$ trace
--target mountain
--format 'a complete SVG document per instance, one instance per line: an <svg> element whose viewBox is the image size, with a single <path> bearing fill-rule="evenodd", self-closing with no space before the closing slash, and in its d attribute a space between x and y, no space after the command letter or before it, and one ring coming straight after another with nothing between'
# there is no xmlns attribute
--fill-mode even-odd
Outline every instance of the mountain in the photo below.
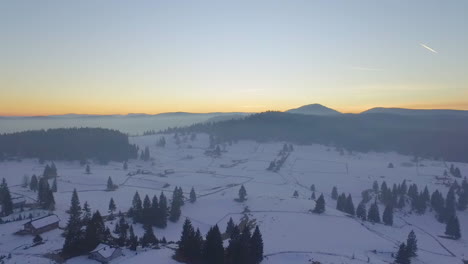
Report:
<svg viewBox="0 0 468 264"><path fill-rule="evenodd" d="M291 109L284 112L297 114L312 115L337 115L341 114L341 113L333 109L324 106L320 104L311 104L303 106L293 109Z"/></svg>
<svg viewBox="0 0 468 264"><path fill-rule="evenodd" d="M416 109L394 108L390 108L376 107L363 112L360 114L396 114L400 115L419 116L459 116L468 117L468 110L461 110L439 109Z"/></svg>

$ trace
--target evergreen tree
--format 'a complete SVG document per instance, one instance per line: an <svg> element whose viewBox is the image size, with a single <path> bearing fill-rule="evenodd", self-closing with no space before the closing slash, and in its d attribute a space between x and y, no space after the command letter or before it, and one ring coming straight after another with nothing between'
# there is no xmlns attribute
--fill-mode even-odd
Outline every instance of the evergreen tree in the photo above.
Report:
<svg viewBox="0 0 468 264"><path fill-rule="evenodd" d="M379 186L377 181L374 181L373 184L373 191L376 193L378 193L379 190Z"/></svg>
<svg viewBox="0 0 468 264"><path fill-rule="evenodd" d="M405 207L405 197L404 195L400 195L398 202L397 207L400 208L400 209Z"/></svg>
<svg viewBox="0 0 468 264"><path fill-rule="evenodd" d="M25 188L29 187L29 177L26 175L24 175L22 182L21 187Z"/></svg>
<svg viewBox="0 0 468 264"><path fill-rule="evenodd" d="M107 186L107 191L113 191L117 188L116 187L113 182L110 176L108 177Z"/></svg>
<svg viewBox="0 0 468 264"><path fill-rule="evenodd" d="M373 203L370 208L368 212L368 216L367 217L368 221L375 223L380 223L380 216L379 209L377 203Z"/></svg>
<svg viewBox="0 0 468 264"><path fill-rule="evenodd" d="M117 244L118 242L119 246L123 247L127 241L127 235L129 227L129 226L125 219L123 215L121 215L118 224L118 229L116 230L118 235Z"/></svg>
<svg viewBox="0 0 468 264"><path fill-rule="evenodd" d="M367 217L366 207L365 203L363 203L361 202L358 206L356 210L356 213L357 217L365 221L367 219L366 215Z"/></svg>
<svg viewBox="0 0 468 264"><path fill-rule="evenodd" d="M105 238L105 227L101 214L97 210L93 215L90 221L87 225L86 227L84 239L82 243L81 244L82 247L84 247L83 252L89 251L92 250L97 247L100 243L104 242Z"/></svg>
<svg viewBox="0 0 468 264"><path fill-rule="evenodd" d="M130 214L135 222L141 222L142 218L142 202L138 192L137 190L133 198L131 210L131 214Z"/></svg>
<svg viewBox="0 0 468 264"><path fill-rule="evenodd" d="M154 195L151 202L150 215L151 221L150 221L152 225L157 226L160 213L159 206L159 204L158 199L156 195Z"/></svg>
<svg viewBox="0 0 468 264"><path fill-rule="evenodd" d="M239 263L250 263L252 254L251 246L250 241L251 243L251 236L250 229L246 226L243 230L241 236L240 234L239 243L239 250L238 254Z"/></svg>
<svg viewBox="0 0 468 264"><path fill-rule="evenodd" d="M454 188L450 188L445 201L445 206L443 214L443 220L446 221L447 221L452 218L455 214L455 202L456 204L455 197L455 193Z"/></svg>
<svg viewBox="0 0 468 264"><path fill-rule="evenodd" d="M346 206L346 196L343 192L342 194L338 196L339 197L335 200L337 200L337 204L336 209L340 211L345 212Z"/></svg>
<svg viewBox="0 0 468 264"><path fill-rule="evenodd" d="M66 257L71 257L80 255L82 252L82 248L83 248L81 244L83 237L81 217L81 208L78 196L76 189L74 189L71 200L71 205L68 211L69 215L69 219L67 225L65 229L65 241L62 250L63 255Z"/></svg>
<svg viewBox="0 0 468 264"><path fill-rule="evenodd" d="M334 186L332 190L332 191L331 195L332 199L337 200L338 198L338 191L336 186Z"/></svg>
<svg viewBox="0 0 468 264"><path fill-rule="evenodd" d="M151 226L152 224L152 218L151 220L152 214L152 205L151 200L150 200L148 195L145 195L143 202L142 215L141 222L145 225Z"/></svg>
<svg viewBox="0 0 468 264"><path fill-rule="evenodd" d="M315 184L312 184L310 188L311 191L314 192L316 191Z"/></svg>
<svg viewBox="0 0 468 264"><path fill-rule="evenodd" d="M87 201L86 201L83 206L82 211L82 223L86 225L91 219L92 215L91 214L91 210L89 206Z"/></svg>
<svg viewBox="0 0 468 264"><path fill-rule="evenodd" d="M355 209L352 199L351 195L349 194L347 198L346 197L346 201L345 212L353 216L355 215Z"/></svg>
<svg viewBox="0 0 468 264"><path fill-rule="evenodd" d="M123 169L126 170L128 170L128 165L127 161L124 161L123 165Z"/></svg>
<svg viewBox="0 0 468 264"><path fill-rule="evenodd" d="M110 215L110 219L112 219L115 217L113 216L115 211L116 211L116 206L114 201L113 198L111 198L109 203L108 210L108 211Z"/></svg>
<svg viewBox="0 0 468 264"><path fill-rule="evenodd" d="M154 234L152 226L148 224L144 224L144 234L141 239L141 243L142 247L150 247L157 244L159 242Z"/></svg>
<svg viewBox="0 0 468 264"><path fill-rule="evenodd" d="M467 209L468 207L468 190L467 188L463 188L459 194L459 197L457 205L458 206L458 210L463 211Z"/></svg>
<svg viewBox="0 0 468 264"><path fill-rule="evenodd" d="M196 233L189 219L186 219L184 223L182 232L181 237L178 243L179 245L176 255L180 258L189 262L193 262L197 260L200 254L201 245Z"/></svg>
<svg viewBox="0 0 468 264"><path fill-rule="evenodd" d="M85 173L87 174L91 174L91 170L89 164L86 165Z"/></svg>
<svg viewBox="0 0 468 264"><path fill-rule="evenodd" d="M316 191L312 192L311 199L314 200L316 199L316 195L315 192Z"/></svg>
<svg viewBox="0 0 468 264"><path fill-rule="evenodd" d="M411 262L410 257L408 253L407 249L405 245L405 243L401 243L395 259L395 263L400 264L410 264Z"/></svg>
<svg viewBox="0 0 468 264"><path fill-rule="evenodd" d="M13 213L13 205L10 191L7 183L4 177L0 186L0 199L2 210L2 214L3 216L7 216Z"/></svg>
<svg viewBox="0 0 468 264"><path fill-rule="evenodd" d="M173 194L169 216L169 220L172 222L176 222L179 220L181 213L181 206L182 206L181 202L183 201L180 196L181 196L181 192L179 188L177 187L175 187Z"/></svg>
<svg viewBox="0 0 468 264"><path fill-rule="evenodd" d="M239 261L240 255L240 237L241 235L238 227L236 226L235 225L231 233L229 242L228 246L226 250L226 262L230 264L240 263L240 259Z"/></svg>
<svg viewBox="0 0 468 264"><path fill-rule="evenodd" d="M222 238L219 229L217 225L216 225L210 229L207 234L203 249L203 259L205 264L224 264L224 251Z"/></svg>
<svg viewBox="0 0 468 264"><path fill-rule="evenodd" d="M315 213L321 214L321 213L325 212L325 200L323 195L322 193L318 199L317 199L314 210L312 211Z"/></svg>
<svg viewBox="0 0 468 264"><path fill-rule="evenodd" d="M159 200L159 217L157 222L157 226L160 228L165 228L167 225L167 210L168 212L167 204L167 200L163 192L162 194L162 191Z"/></svg>
<svg viewBox="0 0 468 264"><path fill-rule="evenodd" d="M252 263L256 264L260 263L263 259L263 240L262 235L257 225L251 239L250 243L251 245L251 253Z"/></svg>
<svg viewBox="0 0 468 264"><path fill-rule="evenodd" d="M405 195L407 192L408 187L407 189L407 187L406 180L403 180L403 181L400 187L400 194Z"/></svg>
<svg viewBox="0 0 468 264"><path fill-rule="evenodd" d="M415 234L413 230L409 233L407 240L407 244L406 242L407 248L406 246L409 256L412 257L416 257L417 255L417 249L418 251L417 243L417 239Z"/></svg>
<svg viewBox="0 0 468 264"><path fill-rule="evenodd" d="M36 192L38 188L38 180L36 175L34 175L31 177L30 184L29 186L32 191Z"/></svg>
<svg viewBox="0 0 468 264"><path fill-rule="evenodd" d="M138 244L138 238L134 233L133 226L130 226L129 231L129 239L128 243L129 245L129 249L133 251L136 251Z"/></svg>
<svg viewBox="0 0 468 264"><path fill-rule="evenodd" d="M190 192L190 202L193 203L195 202L197 198L194 188L192 187L191 191Z"/></svg>
<svg viewBox="0 0 468 264"><path fill-rule="evenodd" d="M53 183L51 189L52 192L57 192L58 188L57 187L57 180L58 179L54 178Z"/></svg>
<svg viewBox="0 0 468 264"><path fill-rule="evenodd" d="M229 236L231 236L231 235L233 231L236 226L232 218L233 217L231 217L228 222L227 225L225 233Z"/></svg>
<svg viewBox="0 0 468 264"><path fill-rule="evenodd" d="M239 195L238 200L240 202L244 202L246 199L247 193L245 188L244 185L241 185L240 190L239 188L238 197Z"/></svg>
<svg viewBox="0 0 468 264"><path fill-rule="evenodd" d="M392 226L393 224L393 207L391 205L387 205L384 210L382 219L384 224L387 225Z"/></svg>
<svg viewBox="0 0 468 264"><path fill-rule="evenodd" d="M461 235L459 221L457 216L455 215L454 215L447 221L446 226L445 234L457 240L461 238Z"/></svg>
<svg viewBox="0 0 468 264"><path fill-rule="evenodd" d="M295 198L298 198L299 195L297 190L295 190L293 194L294 199Z"/></svg>

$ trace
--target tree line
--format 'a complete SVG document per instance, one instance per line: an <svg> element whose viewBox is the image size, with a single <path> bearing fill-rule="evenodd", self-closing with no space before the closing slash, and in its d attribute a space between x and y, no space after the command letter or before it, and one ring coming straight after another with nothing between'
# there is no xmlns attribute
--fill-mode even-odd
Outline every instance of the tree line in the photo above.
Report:
<svg viewBox="0 0 468 264"><path fill-rule="evenodd" d="M0 158L16 157L31 158L37 158L42 161L49 160L78 160L95 159L103 163L111 161L123 161L133 158L137 158L138 150L137 146L129 144L128 136L116 130L97 128L62 128L60 129L55 129L28 131L0 135Z"/></svg>

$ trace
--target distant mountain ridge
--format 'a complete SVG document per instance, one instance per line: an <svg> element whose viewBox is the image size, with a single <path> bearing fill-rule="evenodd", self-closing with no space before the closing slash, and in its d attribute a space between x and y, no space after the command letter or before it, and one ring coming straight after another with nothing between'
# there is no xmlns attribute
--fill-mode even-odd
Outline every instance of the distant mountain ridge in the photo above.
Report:
<svg viewBox="0 0 468 264"><path fill-rule="evenodd" d="M298 108L292 109L286 111L284 112L296 114L315 115L338 115L342 114L342 113L330 108L324 106L320 104L308 104L310 105L305 105Z"/></svg>
<svg viewBox="0 0 468 264"><path fill-rule="evenodd" d="M441 109L417 109L395 108L391 108L377 107L361 112L361 114L395 114L399 115L418 116L468 116L468 110L463 110Z"/></svg>

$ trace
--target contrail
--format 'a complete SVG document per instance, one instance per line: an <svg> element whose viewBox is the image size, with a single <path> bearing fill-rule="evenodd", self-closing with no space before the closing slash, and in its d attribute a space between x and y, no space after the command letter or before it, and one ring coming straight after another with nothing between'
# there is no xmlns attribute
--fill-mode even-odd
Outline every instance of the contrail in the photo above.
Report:
<svg viewBox="0 0 468 264"><path fill-rule="evenodd" d="M424 44L420 43L421 46L426 49L434 53L439 53L437 51Z"/></svg>

